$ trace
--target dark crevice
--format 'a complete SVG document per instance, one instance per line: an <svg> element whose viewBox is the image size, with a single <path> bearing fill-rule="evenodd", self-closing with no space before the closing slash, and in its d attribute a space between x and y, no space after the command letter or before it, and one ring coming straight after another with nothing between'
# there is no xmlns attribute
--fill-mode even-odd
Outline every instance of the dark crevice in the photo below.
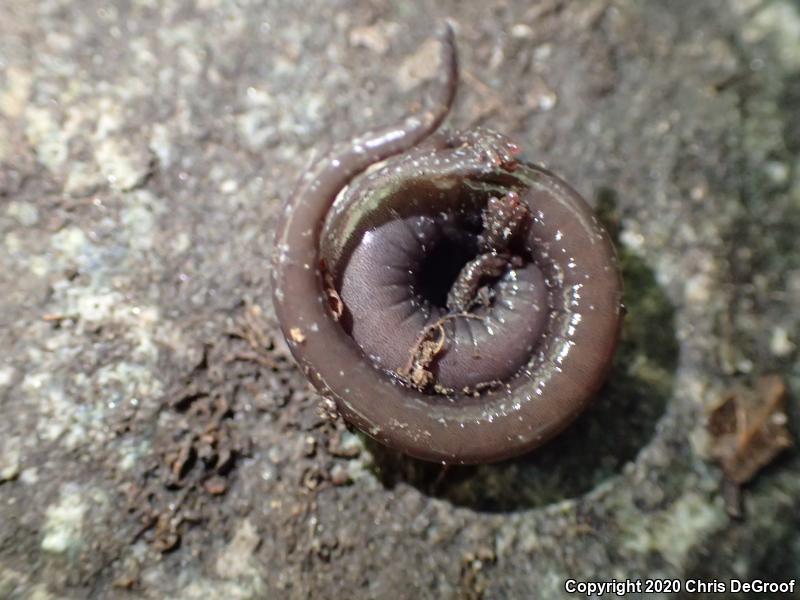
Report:
<svg viewBox="0 0 800 600"><path fill-rule="evenodd" d="M444 235L439 242L432 248L423 261L416 281L417 287L416 291L426 300L437 307L446 308L448 294L463 267L478 254L474 236L461 236L457 238Z"/></svg>

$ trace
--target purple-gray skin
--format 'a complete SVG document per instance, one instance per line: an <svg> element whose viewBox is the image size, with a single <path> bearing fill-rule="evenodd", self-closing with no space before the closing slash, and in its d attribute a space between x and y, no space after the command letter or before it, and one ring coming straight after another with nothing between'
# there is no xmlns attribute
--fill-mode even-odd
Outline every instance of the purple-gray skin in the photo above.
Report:
<svg viewBox="0 0 800 600"><path fill-rule="evenodd" d="M304 174L284 209L278 229L272 267L274 305L282 329L295 359L320 393L335 402L344 419L378 441L413 457L450 464L470 464L496 461L527 452L552 438L584 410L605 378L617 341L621 317L621 281L613 244L585 201L556 174L517 159L519 148L502 135L482 129L459 133L436 131L450 109L457 83L456 49L449 26L441 35L440 71L424 108L396 126L361 136L330 153ZM437 385L421 390L400 377L421 337L439 322L446 329L446 343L423 361ZM468 287L457 306L446 305L455 284ZM490 302L478 302L474 280L490 291ZM474 260L486 263L460 279L459 274ZM505 254L503 269L488 256ZM454 307L471 312L455 315ZM500 208L501 218L490 216Z"/></svg>

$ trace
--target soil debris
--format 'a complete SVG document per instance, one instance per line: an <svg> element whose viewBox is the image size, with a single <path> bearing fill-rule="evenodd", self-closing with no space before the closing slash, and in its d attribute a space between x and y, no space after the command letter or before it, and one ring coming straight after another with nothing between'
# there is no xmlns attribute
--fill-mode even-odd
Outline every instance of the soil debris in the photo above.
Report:
<svg viewBox="0 0 800 600"><path fill-rule="evenodd" d="M409 353L408 363L397 373L412 385L420 389L425 389L433 383L435 378L430 368L433 362L443 349L446 337L441 319L423 330Z"/></svg>
<svg viewBox="0 0 800 600"><path fill-rule="evenodd" d="M785 382L779 375L768 375L760 378L753 387L737 386L724 393L709 415L707 428L712 438L710 453L720 465L728 481L732 485L725 489L726 504L732 516L738 516L742 513L739 504L738 488L750 481L760 471L793 443L787 424L785 409L787 395Z"/></svg>

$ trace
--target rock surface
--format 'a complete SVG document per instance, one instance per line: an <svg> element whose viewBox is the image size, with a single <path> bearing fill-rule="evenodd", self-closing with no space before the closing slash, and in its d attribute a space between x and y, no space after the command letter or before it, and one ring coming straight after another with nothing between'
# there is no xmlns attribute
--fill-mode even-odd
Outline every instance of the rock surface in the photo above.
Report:
<svg viewBox="0 0 800 600"><path fill-rule="evenodd" d="M457 3L290 2L6 0L0 4L0 556L0 598L564 598L567 578L800 578L799 453L785 451L743 490L742 518L728 516L721 471L710 460L705 417L723 392L772 372L783 377L789 391L789 429L798 432L800 290L800 7L796 1L717 0ZM452 124L462 127L480 123L515 136L529 154L570 180L614 227L625 271L627 319L617 364L596 406L558 440L531 456L498 465L446 470L392 455L324 416L279 336L270 304L269 257L276 210L311 157L333 142L400 117L417 99L427 74L425 42L435 22L450 15L457 29L463 76Z"/></svg>

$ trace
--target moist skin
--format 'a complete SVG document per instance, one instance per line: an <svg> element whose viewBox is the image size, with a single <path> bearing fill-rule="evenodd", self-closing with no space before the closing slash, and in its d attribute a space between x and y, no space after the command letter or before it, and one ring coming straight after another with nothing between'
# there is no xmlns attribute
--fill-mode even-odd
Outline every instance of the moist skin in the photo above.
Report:
<svg viewBox="0 0 800 600"><path fill-rule="evenodd" d="M441 34L440 72L423 109L400 124L362 136L334 150L304 174L283 213L273 257L274 305L284 334L299 365L321 394L334 400L345 419L375 439L413 457L446 463L465 464L497 461L536 448L567 426L587 405L605 377L617 341L620 319L621 282L612 244L585 201L560 178L546 170L516 159L520 149L503 136L483 129L461 133L436 131L450 109L457 82L456 52L450 27ZM449 225L455 244L485 263L484 282L491 293L491 305L472 307L456 292L449 304L415 295L414 281L384 275L411 260L426 260L420 235L435 243ZM481 247L479 220L492 199L510 195L526 206L530 216L507 265L485 255L511 256L510 250ZM430 365L439 387L422 389L398 376L418 335L432 322L455 311L475 316L447 319L447 346ZM470 279L463 289L474 290Z"/></svg>

